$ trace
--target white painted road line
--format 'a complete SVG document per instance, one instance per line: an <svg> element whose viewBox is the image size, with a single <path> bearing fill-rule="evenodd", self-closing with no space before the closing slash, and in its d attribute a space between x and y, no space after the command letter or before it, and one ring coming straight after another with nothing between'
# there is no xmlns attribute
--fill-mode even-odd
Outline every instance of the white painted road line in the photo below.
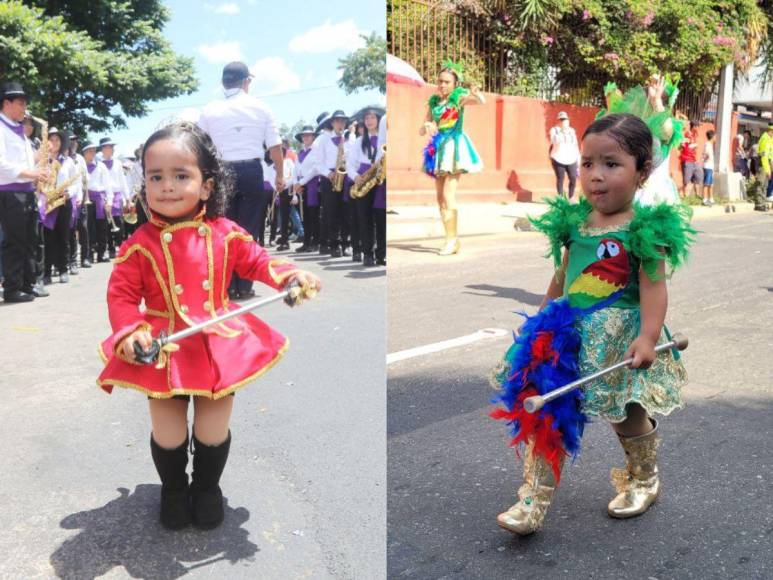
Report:
<svg viewBox="0 0 773 580"><path fill-rule="evenodd" d="M387 365L408 359L438 352L448 349L470 344L482 340L497 338L512 334L511 331L498 328L485 328L471 334L456 338L409 349L396 352L387 355Z"/></svg>

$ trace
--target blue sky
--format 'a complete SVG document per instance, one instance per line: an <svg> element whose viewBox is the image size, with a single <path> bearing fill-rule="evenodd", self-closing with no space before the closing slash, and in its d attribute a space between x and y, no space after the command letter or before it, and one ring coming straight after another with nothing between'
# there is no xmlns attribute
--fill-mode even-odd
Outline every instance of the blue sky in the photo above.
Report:
<svg viewBox="0 0 773 580"><path fill-rule="evenodd" d="M341 72L337 70L338 60L361 45L357 33L368 34L374 31L385 37L385 0L331 0L289 1L247 0L195 2L172 0L166 3L172 15L163 32L178 54L193 57L200 88L193 94L150 104L150 112L144 119L127 118L128 129L110 133L117 143L117 154L129 154L166 120L174 117L194 115L209 101L223 98L220 80L223 66L233 60L243 60L256 76L250 87L250 94L261 98L273 111L278 123L291 125L301 118L310 122L321 112L342 109L349 114L370 103L385 103L385 96L376 91L360 91L347 96L336 84Z"/></svg>

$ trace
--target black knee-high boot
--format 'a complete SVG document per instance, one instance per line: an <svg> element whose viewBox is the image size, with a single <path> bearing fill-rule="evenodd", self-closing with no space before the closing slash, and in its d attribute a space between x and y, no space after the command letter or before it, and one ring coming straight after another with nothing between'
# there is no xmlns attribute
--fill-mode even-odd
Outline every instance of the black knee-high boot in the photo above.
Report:
<svg viewBox="0 0 773 580"><path fill-rule="evenodd" d="M224 442L216 446L204 445L193 435L194 452L191 491L193 514L193 522L196 527L207 530L215 528L221 524L224 518L223 501L222 491L219 486L219 481L227 461L231 440L230 430Z"/></svg>
<svg viewBox="0 0 773 580"><path fill-rule="evenodd" d="M162 523L166 528L174 530L183 528L192 522L190 514L188 476L186 470L188 459L188 437L180 447L172 449L167 449L160 447L151 435L151 454L162 483L160 518Z"/></svg>

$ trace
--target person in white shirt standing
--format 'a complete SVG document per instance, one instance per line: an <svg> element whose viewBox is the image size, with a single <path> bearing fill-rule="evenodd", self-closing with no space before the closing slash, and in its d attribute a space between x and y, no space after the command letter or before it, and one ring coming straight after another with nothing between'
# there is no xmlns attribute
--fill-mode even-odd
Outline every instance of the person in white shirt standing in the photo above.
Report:
<svg viewBox="0 0 773 580"><path fill-rule="evenodd" d="M252 78L247 66L241 62L232 62L224 67L222 76L225 98L208 104L204 109L198 121L198 126L209 134L222 159L233 173L235 193L226 215L248 231L256 240L260 239L260 228L265 228L267 210L272 193L264 191L261 161L264 155L264 142L267 147L275 167L283 167L281 141L272 112L259 100L247 94ZM228 294L233 299L254 297L251 281L242 279L234 274ZM277 171L274 186L276 191L285 190L283 171Z"/></svg>
<svg viewBox="0 0 773 580"><path fill-rule="evenodd" d="M337 164L340 150L342 159L345 165L347 150L347 144L344 134L344 130L350 121L343 111L337 110L320 125L323 130L318 139L319 141L314 150L315 160L315 172L321 177L320 188L322 207L321 237L320 254L329 254L333 257L340 257L344 255L343 225L344 197L345 193L343 189L336 191L332 185L338 171Z"/></svg>
<svg viewBox="0 0 773 580"><path fill-rule="evenodd" d="M87 178L88 172L85 159L78 151L78 139L76 135L71 135L69 153L81 177L76 183L77 189L77 196L73 213L74 228L71 234L70 245L70 274L76 274L78 265L77 254L79 244L80 250L80 265L84 268L91 268L89 249L90 245L88 234L89 230L88 221L88 205ZM78 244L76 246L75 233L77 229Z"/></svg>
<svg viewBox="0 0 773 580"><path fill-rule="evenodd" d="M122 165L119 161L113 160L115 142L109 137L99 139L99 149L102 154L102 162L107 169L108 176L107 201L105 212L109 213L108 221L112 221L115 227L112 231L108 232L108 250L110 259L115 258L117 249L125 239L125 231L122 217L123 213L123 206L129 202L130 196L128 187Z"/></svg>
<svg viewBox="0 0 773 580"><path fill-rule="evenodd" d="M315 128L310 125L305 125L295 136L296 141L302 143L302 147L298 154L298 160L295 166L293 178L293 190L294 196L298 196L303 218L303 229L304 233L302 246L296 249L296 253L307 253L319 251L319 227L320 223L318 186L320 177L315 172L313 145L317 136ZM317 118L318 123L328 115L324 113Z"/></svg>
<svg viewBox="0 0 773 580"><path fill-rule="evenodd" d="M557 193L560 197L564 197L564 175L568 177L569 184L568 189L568 199L573 198L577 177L577 165L579 158L579 146L575 131L570 125L568 114L562 110L558 115L559 124L550 129L550 152L551 162L557 181L556 185Z"/></svg>
<svg viewBox="0 0 773 580"><path fill-rule="evenodd" d="M58 273L60 283L69 283L70 238L72 214L74 210L74 200L77 195L77 187L76 182L80 179L74 162L69 156L69 133L61 132L56 127L50 127L48 131L49 157L51 163L58 162L59 166L56 177L55 185L66 197L63 204L49 210L44 194L40 194L40 214L42 223L44 227L43 234L45 244L44 259L44 285L52 284L52 276L54 269Z"/></svg>
<svg viewBox="0 0 773 580"><path fill-rule="evenodd" d="M89 234L89 248L87 253L90 258L99 262L107 262L107 250L109 229L106 212L109 208L107 201L110 182L108 171L105 165L96 158L97 145L88 142L84 144L82 151L87 169L87 192L91 203L87 205L89 216L88 220Z"/></svg>
<svg viewBox="0 0 773 580"><path fill-rule="evenodd" d="M35 297L32 292L37 278L36 258L38 211L34 180L47 177L46 170L36 169L33 151L29 140L25 135L22 123L26 111L27 97L20 83L8 82L0 89L0 221L4 234L2 246L4 287L4 301L8 303L31 302Z"/></svg>
<svg viewBox="0 0 773 580"><path fill-rule="evenodd" d="M703 196L702 205L706 206L710 206L714 205L713 194L713 175L715 162L714 151L714 143L715 131L709 130L706 134L706 140L704 147L702 158L703 162Z"/></svg>

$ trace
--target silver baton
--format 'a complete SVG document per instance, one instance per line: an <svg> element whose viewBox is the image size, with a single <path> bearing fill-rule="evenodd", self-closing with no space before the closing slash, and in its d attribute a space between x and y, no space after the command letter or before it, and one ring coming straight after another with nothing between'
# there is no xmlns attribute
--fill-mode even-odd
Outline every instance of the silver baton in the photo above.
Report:
<svg viewBox="0 0 773 580"><path fill-rule="evenodd" d="M633 356L620 362L554 390L544 395L537 395L526 398L523 404L525 410L529 413L534 413L539 410L547 403L594 380L614 371L627 366L633 362ZM655 347L655 352L658 353L675 348L682 352L688 347L689 341L686 335L675 333L671 341L662 344Z"/></svg>

